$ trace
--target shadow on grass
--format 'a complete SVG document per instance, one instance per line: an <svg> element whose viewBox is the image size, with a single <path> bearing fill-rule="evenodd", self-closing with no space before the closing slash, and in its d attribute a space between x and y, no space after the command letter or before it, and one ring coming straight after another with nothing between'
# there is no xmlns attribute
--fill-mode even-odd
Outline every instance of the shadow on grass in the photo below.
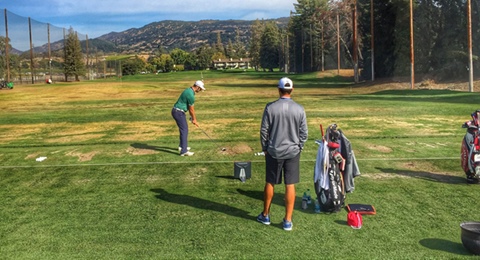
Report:
<svg viewBox="0 0 480 260"><path fill-rule="evenodd" d="M471 93L462 92L458 91L446 90L384 90L364 95L348 96L341 97L345 100L358 100L387 101L416 102L431 103L447 103L462 104L468 102L473 103L477 103L480 101L480 97Z"/></svg>
<svg viewBox="0 0 480 260"><path fill-rule="evenodd" d="M430 238L426 238L428 239L423 239L419 241L420 244L425 247L434 250L443 251L451 253L453 253L461 255L471 255L463 246L461 243L458 243L442 239Z"/></svg>
<svg viewBox="0 0 480 260"><path fill-rule="evenodd" d="M436 182L440 182L452 184L467 184L466 179L466 178L461 177L442 174L433 173L424 171L420 171L402 170L390 168L377 168L379 167L375 168L385 173L395 174L400 175L432 181Z"/></svg>
<svg viewBox="0 0 480 260"><path fill-rule="evenodd" d="M208 200L187 195L170 193L162 189L151 189L151 191L158 194L154 196L161 200L172 203L190 206L191 207L201 209L215 211L236 217L243 218L249 220L256 220L256 217L249 215L249 212L231 206Z"/></svg>
<svg viewBox="0 0 480 260"><path fill-rule="evenodd" d="M131 144L131 147L138 149L152 150L157 151L168 153L172 153L173 154L178 155L178 150L174 148L170 147L153 146L151 145L139 143L135 143Z"/></svg>
<svg viewBox="0 0 480 260"><path fill-rule="evenodd" d="M234 180L232 179L239 179L234 176L227 176L223 175L221 176L214 176L217 178L230 179Z"/></svg>

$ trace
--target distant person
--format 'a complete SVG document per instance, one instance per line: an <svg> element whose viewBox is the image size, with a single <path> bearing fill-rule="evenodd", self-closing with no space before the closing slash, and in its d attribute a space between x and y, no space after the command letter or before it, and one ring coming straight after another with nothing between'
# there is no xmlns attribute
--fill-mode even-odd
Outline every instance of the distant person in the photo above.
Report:
<svg viewBox="0 0 480 260"><path fill-rule="evenodd" d="M289 78L283 77L278 84L278 89L279 99L269 103L265 107L261 124L260 135L262 149L265 155L266 167L266 181L264 189L264 210L258 215L257 220L262 223L268 225L270 224L270 208L274 193L274 185L282 183L282 176L285 184L285 215L283 219L283 229L289 231L293 229L292 218L296 196L295 189L295 184L299 182L300 176L300 155L308 136L308 132L306 116L304 108L291 99L291 94L293 90L293 83Z"/></svg>
<svg viewBox="0 0 480 260"><path fill-rule="evenodd" d="M188 111L192 122L195 126L199 126L196 118L195 109L194 111L195 94L201 91L205 90L204 83L198 79L192 86L188 88L183 91L174 105L171 112L173 118L174 118L179 129L180 137L179 148L180 156L191 156L195 153L190 151L190 147L188 147L188 124L186 116L186 112Z"/></svg>

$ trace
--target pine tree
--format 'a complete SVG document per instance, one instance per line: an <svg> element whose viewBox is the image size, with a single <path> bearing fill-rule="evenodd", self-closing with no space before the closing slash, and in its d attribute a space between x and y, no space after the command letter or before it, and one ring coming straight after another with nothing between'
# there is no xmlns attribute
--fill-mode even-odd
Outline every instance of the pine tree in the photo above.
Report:
<svg viewBox="0 0 480 260"><path fill-rule="evenodd" d="M69 32L66 38L64 47L65 55L64 69L65 79L67 82L69 76L75 76L75 80L79 82L79 76L84 76L86 72L85 65L83 61L83 57L80 42L78 38L77 34L70 26Z"/></svg>
<svg viewBox="0 0 480 260"><path fill-rule="evenodd" d="M261 37L260 44L260 64L262 68L267 69L272 72L274 68L278 68L280 64L279 63L280 45L281 41L280 36L280 32L277 25L273 22L267 22Z"/></svg>
<svg viewBox="0 0 480 260"><path fill-rule="evenodd" d="M260 43L264 28L264 23L257 19L253 23L251 27L251 35L249 53L251 59L251 63L254 68L258 71L260 67Z"/></svg>
<svg viewBox="0 0 480 260"><path fill-rule="evenodd" d="M241 42L241 38L239 29L237 27L236 32L236 34L235 41L233 45L233 48L237 58L242 58L246 57L246 52L244 44Z"/></svg>

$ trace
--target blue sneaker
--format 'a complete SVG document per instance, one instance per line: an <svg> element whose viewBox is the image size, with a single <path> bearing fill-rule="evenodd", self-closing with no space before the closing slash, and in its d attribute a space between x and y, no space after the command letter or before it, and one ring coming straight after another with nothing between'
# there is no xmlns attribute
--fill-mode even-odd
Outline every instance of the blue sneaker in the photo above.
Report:
<svg viewBox="0 0 480 260"><path fill-rule="evenodd" d="M283 229L287 231L291 231L293 226L293 223L290 221L286 221L284 218L283 221Z"/></svg>
<svg viewBox="0 0 480 260"><path fill-rule="evenodd" d="M269 215L265 216L264 217L263 212L261 212L257 217L257 221L262 223L266 225L270 225L270 219Z"/></svg>

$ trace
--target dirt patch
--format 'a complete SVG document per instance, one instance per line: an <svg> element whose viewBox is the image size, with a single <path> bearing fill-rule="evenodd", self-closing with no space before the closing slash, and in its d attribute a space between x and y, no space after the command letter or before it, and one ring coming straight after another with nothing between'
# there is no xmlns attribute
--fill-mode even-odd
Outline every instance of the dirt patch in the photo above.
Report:
<svg viewBox="0 0 480 260"><path fill-rule="evenodd" d="M159 153L157 151L150 149L146 149L130 147L125 151L128 153L134 155L146 155Z"/></svg>
<svg viewBox="0 0 480 260"><path fill-rule="evenodd" d="M376 180L383 179L400 178L408 178L408 176L395 174L396 173L362 173L361 177L369 178L372 179Z"/></svg>
<svg viewBox="0 0 480 260"><path fill-rule="evenodd" d="M26 160L36 158L38 157L39 153L35 153L27 155L24 159Z"/></svg>
<svg viewBox="0 0 480 260"><path fill-rule="evenodd" d="M241 143L234 146L231 146L223 147L227 149L224 151L219 150L218 154L235 155L249 153L253 153L253 149L248 145L244 143Z"/></svg>
<svg viewBox="0 0 480 260"><path fill-rule="evenodd" d="M375 144L368 146L369 149L382 152L385 153L391 153L393 151L390 147L379 145L373 145Z"/></svg>
<svg viewBox="0 0 480 260"><path fill-rule="evenodd" d="M77 142L81 142L90 140L99 139L105 135L103 134L82 134L80 135L71 135L60 137L55 137L50 139L46 139L45 142L50 143L62 143Z"/></svg>
<svg viewBox="0 0 480 260"><path fill-rule="evenodd" d="M67 156L78 157L78 161L82 162L86 161L90 161L98 152L97 151L93 151L88 153L83 153L75 151L71 151L71 152L66 153Z"/></svg>

